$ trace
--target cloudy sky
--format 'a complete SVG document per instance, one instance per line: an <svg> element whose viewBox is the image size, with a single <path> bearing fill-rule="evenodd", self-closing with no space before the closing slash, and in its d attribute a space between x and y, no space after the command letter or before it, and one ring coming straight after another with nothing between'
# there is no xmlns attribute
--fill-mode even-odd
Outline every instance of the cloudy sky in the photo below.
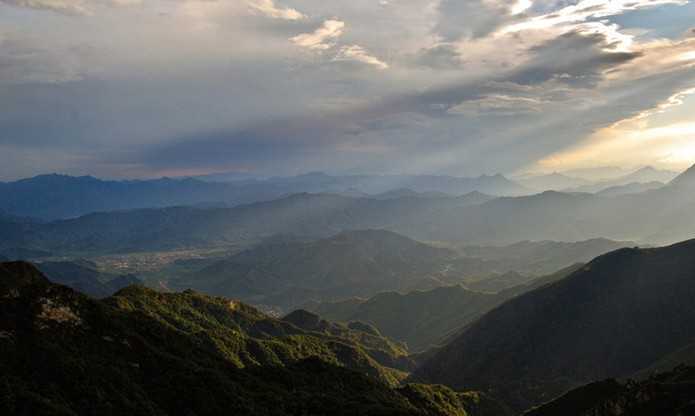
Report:
<svg viewBox="0 0 695 416"><path fill-rule="evenodd" d="M109 177L143 177L189 175L223 171L247 172L260 175L291 174L320 170L336 173L426 173L462 175L551 171L609 165L631 168L646 164L679 170L695 162L695 3L684 0L349 0L0 0L0 181L53 171Z"/></svg>

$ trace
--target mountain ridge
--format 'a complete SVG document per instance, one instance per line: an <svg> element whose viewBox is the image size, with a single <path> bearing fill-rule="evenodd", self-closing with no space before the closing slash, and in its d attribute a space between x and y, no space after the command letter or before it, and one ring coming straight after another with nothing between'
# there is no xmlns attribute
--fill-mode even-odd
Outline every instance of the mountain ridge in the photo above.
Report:
<svg viewBox="0 0 695 416"><path fill-rule="evenodd" d="M412 384L396 387L380 380L384 373L366 356L361 347L346 339L303 330L290 323L270 318L247 306L227 299L207 297L193 292L162 294L134 285L103 301L90 299L64 286L52 284L27 262L0 263L0 382L0 411L4 414L85 414L125 414L153 416L176 414L218 415L225 413L266 415L325 414L348 415L490 416L503 414L504 408L481 393L456 393L444 387Z"/></svg>
<svg viewBox="0 0 695 416"><path fill-rule="evenodd" d="M469 178L424 175L362 176L330 176L323 174L238 182L213 182L190 178L165 178L146 180L104 180L89 176L72 176L60 174L46 174L11 182L0 183L0 209L12 214L18 214L50 220L73 218L91 213L117 210L222 204L233 206L280 198L289 194L306 192L317 193L340 193L348 189L370 193L382 193L398 188L410 187L416 192L432 196L439 193L460 195L476 191L503 195L528 193L523 187L500 175ZM37 203L37 198L41 198L41 203Z"/></svg>
<svg viewBox="0 0 695 416"><path fill-rule="evenodd" d="M312 299L300 297L296 299L294 293L305 291L321 298L367 296L386 290L405 290L416 287L441 285L438 279L446 281L447 277L442 269L456 254L451 250L433 247L386 230L356 230L342 232L327 238L309 242L295 241L262 244L215 263L191 275L170 283L175 287L183 288L192 287L205 292L238 297L259 303L268 303L267 297L281 297L287 292L287 304L277 306L299 306Z"/></svg>
<svg viewBox="0 0 695 416"><path fill-rule="evenodd" d="M499 393L502 398L519 410L538 404L569 389L601 378L628 376L689 343L695 336L695 308L688 299L695 294L695 239L670 246L652 249L625 248L601 256L564 279L512 299L480 319L418 370L416 378L458 387L464 383L475 388ZM652 340L648 345L640 341L645 338Z"/></svg>

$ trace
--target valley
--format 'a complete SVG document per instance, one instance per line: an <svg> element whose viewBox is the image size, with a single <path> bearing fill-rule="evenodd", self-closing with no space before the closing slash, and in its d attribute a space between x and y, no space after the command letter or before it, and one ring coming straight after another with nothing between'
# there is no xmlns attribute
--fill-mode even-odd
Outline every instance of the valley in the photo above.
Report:
<svg viewBox="0 0 695 416"><path fill-rule="evenodd" d="M49 221L5 215L0 223L5 237L0 244L4 319L0 321L0 345L17 364L4 360L4 408L47 414L73 412L87 400L96 412L108 405L126 412L139 408L170 414L174 406L212 415L230 406L243 414L348 413L501 416L570 414L568 408L603 416L612 405L650 414L657 408L687 408L695 329L689 328L695 253L692 240L664 247L646 234L655 223L645 224L635 239L613 240L602 235L629 235L595 218L595 211L632 204L639 206L619 221L636 221L654 196L676 197L659 218L662 234L695 203L686 191L694 185L691 169L660 189L610 196L548 192L521 197L491 197L478 193L455 197L433 192L414 193L398 190L378 196L321 194L298 194L236 207L171 207L95 213L72 219ZM110 393L127 384L126 394L105 402L89 390L51 389L49 385L88 385ZM200 398L175 399L174 377L186 379ZM66 368L62 374L48 374L44 383L30 379L39 366ZM584 211L582 231L560 221ZM609 233L581 240L569 236L591 236L587 231L599 225ZM218 396L231 390L239 400L233 406ZM212 390L201 380L201 373L218 381ZM164 378L154 374L163 365L172 374ZM106 357L91 349L106 342ZM46 356L42 363L29 364L30 356ZM265 400L269 390L283 403ZM537 236L560 236L566 239L533 239ZM649 390L650 400L634 401ZM327 385L339 379L339 391ZM531 231L542 220L544 231ZM467 238L478 231L487 237ZM96 367L101 375L82 369Z"/></svg>

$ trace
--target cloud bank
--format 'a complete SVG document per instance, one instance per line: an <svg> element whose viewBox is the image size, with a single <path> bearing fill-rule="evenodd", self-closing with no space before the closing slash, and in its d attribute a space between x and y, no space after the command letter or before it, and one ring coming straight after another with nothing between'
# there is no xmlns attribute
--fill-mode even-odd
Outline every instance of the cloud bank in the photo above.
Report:
<svg viewBox="0 0 695 416"><path fill-rule="evenodd" d="M695 16L695 5L685 0L576 1L414 0L327 2L309 0L0 0L0 89L4 106L0 121L0 178L9 179L53 170L118 177L156 176L239 169L264 175L298 173L308 170L431 173L466 175L579 167L608 163L635 165L645 163L645 147L659 155L653 163L676 169L691 163L692 146L687 143L695 102L687 92L695 88L695 31L683 16ZM674 24L664 31L649 23L673 15Z"/></svg>

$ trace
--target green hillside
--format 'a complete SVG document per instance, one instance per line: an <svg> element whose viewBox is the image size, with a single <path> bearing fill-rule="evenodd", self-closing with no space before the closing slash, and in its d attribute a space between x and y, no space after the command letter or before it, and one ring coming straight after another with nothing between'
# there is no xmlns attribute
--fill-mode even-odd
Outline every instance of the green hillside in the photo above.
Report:
<svg viewBox="0 0 695 416"><path fill-rule="evenodd" d="M469 394L460 394L443 387L414 385L395 387L402 372L379 365L362 346L350 339L320 332L304 330L288 322L271 318L246 305L225 299L208 297L194 292L163 294L137 286L130 287L103 301L93 300L66 287L49 283L34 267L26 263L2 263L0 267L0 413L19 415L206 415L233 414L276 415L366 414L370 415L466 415L465 405L476 408ZM358 328L347 331L354 334Z"/></svg>
<svg viewBox="0 0 695 416"><path fill-rule="evenodd" d="M339 299L356 296L370 296L383 291L393 290L406 291L421 288L429 289L445 284L454 278L446 267L456 255L447 249L433 247L385 230L345 231L330 238L313 241L270 241L215 263L203 269L171 282L172 287L184 289L189 287L212 294L239 298L255 303L276 305L287 308L299 306L311 300Z"/></svg>

